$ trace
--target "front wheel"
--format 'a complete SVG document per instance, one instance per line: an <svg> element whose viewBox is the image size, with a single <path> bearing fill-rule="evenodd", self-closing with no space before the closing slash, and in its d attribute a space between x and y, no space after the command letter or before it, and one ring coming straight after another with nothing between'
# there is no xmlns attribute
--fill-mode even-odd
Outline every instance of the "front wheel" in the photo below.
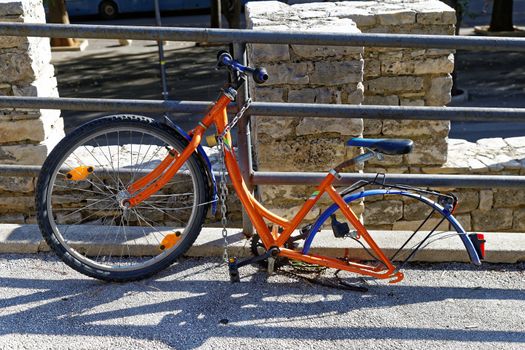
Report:
<svg viewBox="0 0 525 350"><path fill-rule="evenodd" d="M64 138L54 149L44 163L37 184L36 200L38 224L47 243L67 265L84 274L107 281L127 281L145 278L167 267L188 250L200 232L208 207L208 183L205 171L195 152L166 185L147 199L130 208L125 200L132 197L130 185L154 170L164 159L175 156L186 147L187 141L171 129L149 118L134 116L112 116L95 120L82 126Z"/></svg>

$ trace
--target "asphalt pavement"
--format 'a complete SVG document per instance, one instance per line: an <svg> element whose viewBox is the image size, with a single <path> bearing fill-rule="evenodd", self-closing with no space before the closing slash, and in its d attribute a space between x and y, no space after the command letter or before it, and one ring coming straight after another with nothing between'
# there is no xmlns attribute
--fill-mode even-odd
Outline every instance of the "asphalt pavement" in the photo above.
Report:
<svg viewBox="0 0 525 350"><path fill-rule="evenodd" d="M405 272L406 280L392 286L384 282L362 281L343 275L344 280L369 288L366 293L336 289L310 283L293 275L281 273L268 277L266 272L250 266L241 269L242 283L230 284L225 266L217 259L191 259L180 262L159 275L144 281L124 284L104 283L82 276L47 254L0 255L0 349L240 349L441 349L524 349L525 342L525 264L501 265L487 264L480 268L459 264L410 265ZM335 281L331 272L320 276L323 282Z"/></svg>

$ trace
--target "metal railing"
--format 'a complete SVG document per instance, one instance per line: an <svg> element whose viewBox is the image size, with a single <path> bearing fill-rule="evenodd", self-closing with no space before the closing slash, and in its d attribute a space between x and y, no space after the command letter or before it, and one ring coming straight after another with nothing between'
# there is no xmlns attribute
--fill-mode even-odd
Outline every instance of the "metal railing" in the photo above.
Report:
<svg viewBox="0 0 525 350"><path fill-rule="evenodd" d="M241 61L246 62L245 43L260 43L306 45L421 48L464 49L491 51L525 51L525 38L487 37L461 37L434 35L310 33L245 30L127 26L0 23L0 35L20 36L155 40L188 41L235 44L235 57ZM307 117L387 119L449 120L454 121L496 121L525 122L525 108L491 108L371 106L253 102L248 111L248 115L291 117ZM60 98L0 96L0 107L128 112L203 112L211 102L195 101L178 101ZM388 179L403 184L426 186L491 188L496 187L525 187L525 176L450 175L388 174ZM249 133L249 118L243 118L238 125L238 138L239 160L244 177L249 185L264 184L310 184L319 182L322 175L317 173L282 172L254 172L251 159L251 143ZM33 176L37 173L38 167L0 165L0 174L4 175ZM344 174L342 182L347 183L370 178L373 174ZM244 103L245 91L238 97L237 106L232 105L230 109L234 111Z"/></svg>

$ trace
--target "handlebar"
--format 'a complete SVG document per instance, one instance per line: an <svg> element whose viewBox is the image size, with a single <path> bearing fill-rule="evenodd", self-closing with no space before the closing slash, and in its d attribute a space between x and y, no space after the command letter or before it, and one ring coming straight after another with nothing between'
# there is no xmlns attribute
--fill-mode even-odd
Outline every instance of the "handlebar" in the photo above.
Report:
<svg viewBox="0 0 525 350"><path fill-rule="evenodd" d="M226 51L220 51L217 56L218 64L219 67L225 67L231 70L239 72L243 74L251 74L253 79L256 83L261 84L268 80L269 76L265 68L261 67L252 68L252 67L242 65L241 63L236 60Z"/></svg>

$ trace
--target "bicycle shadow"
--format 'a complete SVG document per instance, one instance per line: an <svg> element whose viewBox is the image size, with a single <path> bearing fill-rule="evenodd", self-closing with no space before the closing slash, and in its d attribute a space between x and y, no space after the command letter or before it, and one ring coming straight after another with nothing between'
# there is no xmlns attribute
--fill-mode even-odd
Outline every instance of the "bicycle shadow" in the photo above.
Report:
<svg viewBox="0 0 525 350"><path fill-rule="evenodd" d="M265 272L258 272L244 277L242 284L231 284L226 279L226 268L215 264L199 267L199 259L192 259L174 266L154 279L126 284L108 284L85 278L72 278L59 281L51 272L47 278L35 279L15 277L1 279L3 288L20 290L19 295L0 300L0 336L11 333L26 334L130 337L138 339L154 339L174 347L195 348L214 338L232 337L236 338L304 340L348 340L371 339L414 340L438 340L472 342L487 340L492 342L525 343L525 332L508 330L447 329L440 327L429 328L419 326L409 327L397 326L374 315L405 306L450 300L476 303L495 299L502 300L525 301L525 292L517 289L419 286L415 285L372 286L369 293L363 294L310 285L303 281L267 282ZM331 326L322 322L337 316L343 316L350 312L367 313L375 321L369 325L358 320L344 326ZM202 279L204 273L211 274L212 278ZM42 324L35 325L35 318Z"/></svg>

